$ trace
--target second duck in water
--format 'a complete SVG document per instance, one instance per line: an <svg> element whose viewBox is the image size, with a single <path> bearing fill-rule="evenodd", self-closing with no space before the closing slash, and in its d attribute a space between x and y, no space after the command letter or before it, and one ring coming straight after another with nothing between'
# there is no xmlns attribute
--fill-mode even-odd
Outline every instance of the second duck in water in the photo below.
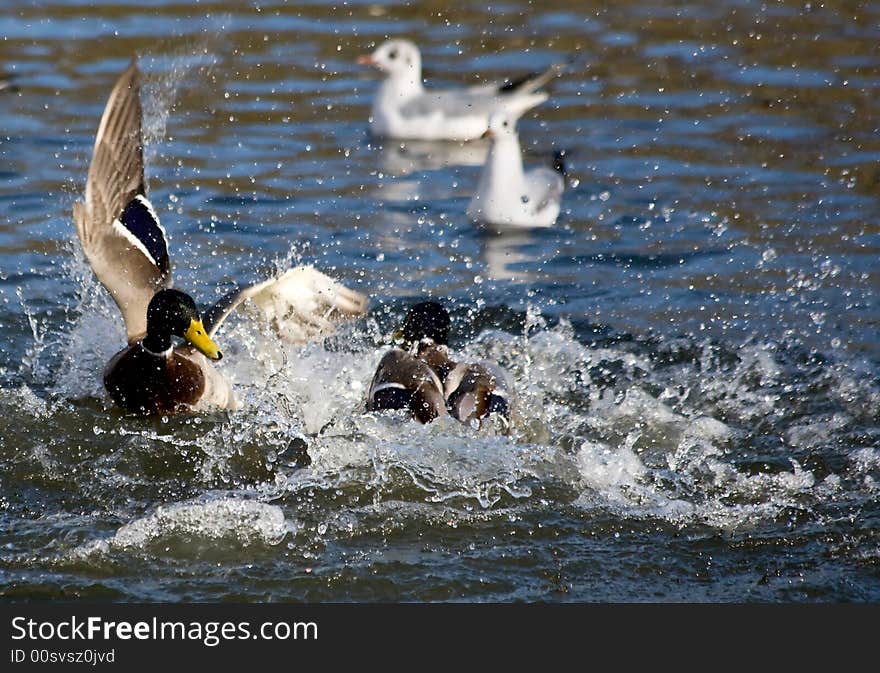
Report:
<svg viewBox="0 0 880 673"><path fill-rule="evenodd" d="M411 308L396 335L404 347L394 347L383 356L375 373L368 392L367 410L405 409L421 423L428 423L440 416L450 415L463 422L479 421L492 413L497 413L508 423L510 418L510 386L507 374L493 362L458 363L452 359L448 346L450 318L446 309L438 302L428 301L416 304Z"/></svg>

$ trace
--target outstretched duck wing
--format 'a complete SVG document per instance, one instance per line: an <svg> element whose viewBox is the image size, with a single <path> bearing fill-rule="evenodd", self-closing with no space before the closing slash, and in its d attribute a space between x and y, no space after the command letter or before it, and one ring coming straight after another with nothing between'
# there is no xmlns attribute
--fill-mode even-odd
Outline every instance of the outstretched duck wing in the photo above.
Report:
<svg viewBox="0 0 880 673"><path fill-rule="evenodd" d="M288 270L279 276L236 289L226 294L203 315L203 322L208 333L211 337L228 315L249 298L259 308L265 318L269 320L283 340L293 343L301 343L333 333L338 323L365 314L368 301L367 296L350 289L311 266L299 266Z"/></svg>
<svg viewBox="0 0 880 673"><path fill-rule="evenodd" d="M87 180L84 201L74 203L74 218L77 232L87 258L100 282L107 288L121 310L130 342L136 341L146 333L146 308L156 290L171 286L172 282L166 234L145 194L142 130L142 110L140 100L140 73L134 61L118 79L110 94L97 133Z"/></svg>

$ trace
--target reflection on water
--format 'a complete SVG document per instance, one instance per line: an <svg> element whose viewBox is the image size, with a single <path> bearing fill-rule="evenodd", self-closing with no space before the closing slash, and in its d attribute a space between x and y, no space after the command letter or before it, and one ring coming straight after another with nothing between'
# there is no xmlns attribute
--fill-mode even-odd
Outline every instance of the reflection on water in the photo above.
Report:
<svg viewBox="0 0 880 673"><path fill-rule="evenodd" d="M506 280L517 283L533 282L538 276L539 261L544 256L535 245L534 235L527 229L518 228L504 231L485 229L481 237L483 258L487 278L494 280Z"/></svg>
<svg viewBox="0 0 880 673"><path fill-rule="evenodd" d="M402 141L381 140L378 148L380 156L379 165L384 172L398 176L406 176L416 172L421 172L459 166L483 166L489 147L487 140L476 140L468 142L437 142L412 140Z"/></svg>

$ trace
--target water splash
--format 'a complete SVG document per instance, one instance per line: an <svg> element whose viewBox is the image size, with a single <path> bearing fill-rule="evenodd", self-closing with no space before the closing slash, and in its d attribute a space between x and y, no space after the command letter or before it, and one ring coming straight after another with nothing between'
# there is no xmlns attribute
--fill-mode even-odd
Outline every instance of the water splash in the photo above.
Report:
<svg viewBox="0 0 880 673"><path fill-rule="evenodd" d="M295 533L296 525L287 521L281 508L256 501L233 498L222 498L203 502L174 503L158 507L154 512L123 525L108 539L89 542L70 551L70 558L83 560L96 554L107 554L115 552L146 552L157 549L164 554L190 554L187 548L204 546L215 547L221 542L225 545L233 544L243 547L259 544L271 546L278 545L288 534Z"/></svg>
<svg viewBox="0 0 880 673"><path fill-rule="evenodd" d="M145 160L148 164L154 159L156 148L165 138L168 119L186 83L193 79L195 71L199 73L199 81L207 81L213 78L212 74L220 59L219 55L225 49L223 36L229 17L216 17L209 17L211 24L201 35L188 38L177 44L168 52L149 55L142 65L142 69L148 66L148 72L145 77L142 101L144 115L143 124L143 133L145 149Z"/></svg>

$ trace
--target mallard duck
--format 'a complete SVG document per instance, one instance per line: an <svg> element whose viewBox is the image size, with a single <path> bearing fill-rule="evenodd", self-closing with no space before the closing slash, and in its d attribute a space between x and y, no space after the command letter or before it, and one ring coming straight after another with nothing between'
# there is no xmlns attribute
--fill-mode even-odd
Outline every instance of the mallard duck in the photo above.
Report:
<svg viewBox="0 0 880 673"><path fill-rule="evenodd" d="M508 423L510 419L510 396L511 390L508 376L497 364L489 362L457 363L449 373L444 382L444 392L447 408L452 416L465 423L479 421L491 414L496 413Z"/></svg>
<svg viewBox="0 0 880 673"><path fill-rule="evenodd" d="M447 414L442 380L435 369L424 358L420 358L414 348L424 341L425 347L430 344L445 348L450 321L448 312L437 302L423 302L412 307L408 313L401 328L395 335L396 340L402 340L406 348L393 347L381 359L368 390L367 411L407 409L413 417L424 424ZM443 365L442 356L436 364ZM439 348L435 348L434 353L440 353Z"/></svg>
<svg viewBox="0 0 880 673"><path fill-rule="evenodd" d="M111 359L104 371L104 384L113 402L127 410L143 414L175 412L214 407L231 409L239 406L230 382L211 362L223 357L213 337L227 316L249 298L262 311L261 318L271 322L281 338L296 344L331 331L336 321L365 313L366 297L347 288L310 266L293 268L275 277L230 291L201 316L193 298L172 287L172 276L166 234L147 196L144 172L139 68L134 60L114 85L98 128L83 201L74 204L75 228L91 268L119 306L126 328L128 345ZM175 345L175 337L184 341Z"/></svg>
<svg viewBox="0 0 880 673"><path fill-rule="evenodd" d="M558 154L553 167L538 167L524 172L521 150L516 129L517 116L506 111L491 114L486 135L492 141L475 192L470 200L466 213L472 221L503 227L549 227L555 223L560 212L562 195L564 190L564 167Z"/></svg>
<svg viewBox="0 0 880 673"><path fill-rule="evenodd" d="M427 301L416 304L409 310L401 328L395 335L395 339L403 342L404 348L394 347L383 356L369 388L367 409L371 411L385 409L409 409L414 418L425 424L440 416L450 415L463 422L478 421L492 413L499 413L505 420L509 420L510 385L506 373L493 362L458 363L453 360L448 345L450 318L447 310L439 302Z"/></svg>
<svg viewBox="0 0 880 673"><path fill-rule="evenodd" d="M562 72L563 64L555 64L546 70L503 81L447 90L425 89L422 77L422 62L419 48L411 40L393 39L382 44L370 54L358 57L358 63L376 67L386 75L377 92L373 102L370 123L371 133L381 137L417 140L442 140L465 141L479 138L487 128L489 113L498 110L508 110L520 114L546 100L548 95L537 90Z"/></svg>

